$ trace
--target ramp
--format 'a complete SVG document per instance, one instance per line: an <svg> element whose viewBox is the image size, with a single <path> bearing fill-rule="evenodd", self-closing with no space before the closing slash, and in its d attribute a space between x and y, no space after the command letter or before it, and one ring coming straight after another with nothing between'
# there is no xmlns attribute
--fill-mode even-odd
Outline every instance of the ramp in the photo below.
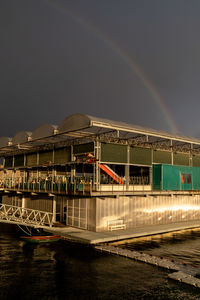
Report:
<svg viewBox="0 0 200 300"><path fill-rule="evenodd" d="M124 183L119 175L112 170L108 165L103 164L99 164L99 167L107 174L112 178L119 184L124 184Z"/></svg>
<svg viewBox="0 0 200 300"><path fill-rule="evenodd" d="M53 214L48 212L24 208L17 206L8 205L4 204L0 204L0 222L5 223L6 223L30 226L35 227L52 227L53 221Z"/></svg>

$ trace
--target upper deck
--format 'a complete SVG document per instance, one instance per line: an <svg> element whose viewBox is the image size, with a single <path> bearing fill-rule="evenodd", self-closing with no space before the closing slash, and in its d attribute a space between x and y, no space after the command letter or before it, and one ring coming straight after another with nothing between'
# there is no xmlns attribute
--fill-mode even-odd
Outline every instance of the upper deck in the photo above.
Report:
<svg viewBox="0 0 200 300"><path fill-rule="evenodd" d="M0 172L0 187L5 191L40 193L48 193L68 195L99 195L145 193L152 193L152 164L167 164L200 167L200 140L182 136L174 135L164 132L142 127L81 114L75 114L65 118L59 125L42 124L32 132L21 131L11 138L0 137L0 154L2 158L3 165Z"/></svg>

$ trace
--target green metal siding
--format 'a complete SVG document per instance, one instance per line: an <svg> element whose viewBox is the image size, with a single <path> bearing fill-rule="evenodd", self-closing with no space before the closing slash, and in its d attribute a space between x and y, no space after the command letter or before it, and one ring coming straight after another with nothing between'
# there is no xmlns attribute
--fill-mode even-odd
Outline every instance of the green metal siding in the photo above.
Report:
<svg viewBox="0 0 200 300"><path fill-rule="evenodd" d="M162 189L165 190L180 190L181 188L180 183L181 179L180 174L180 169L179 165L178 167L176 166L162 165L162 185Z"/></svg>
<svg viewBox="0 0 200 300"><path fill-rule="evenodd" d="M198 167L200 167L200 156L195 155L192 157L193 165L193 166Z"/></svg>
<svg viewBox="0 0 200 300"><path fill-rule="evenodd" d="M171 164L171 152L164 151L154 150L153 151L153 163L158 163Z"/></svg>
<svg viewBox="0 0 200 300"><path fill-rule="evenodd" d="M106 162L114 162L123 163L127 163L127 146L123 145L111 144L101 143L101 161Z"/></svg>
<svg viewBox="0 0 200 300"><path fill-rule="evenodd" d="M152 161L151 155L152 151L152 150L147 148L131 147L130 150L130 163L133 164L151 165Z"/></svg>
<svg viewBox="0 0 200 300"><path fill-rule="evenodd" d="M189 166L189 154L178 153L174 153L174 165L182 165Z"/></svg>
<svg viewBox="0 0 200 300"><path fill-rule="evenodd" d="M161 186L162 172L162 171L160 163L159 165L153 165L153 190L161 190Z"/></svg>
<svg viewBox="0 0 200 300"><path fill-rule="evenodd" d="M53 163L53 152L52 150L50 151L39 152L39 165L43 165L44 163L44 165L48 164L49 165Z"/></svg>
<svg viewBox="0 0 200 300"><path fill-rule="evenodd" d="M76 154L82 154L92 152L94 151L94 143L87 143L85 144L74 145L73 148L73 153Z"/></svg>
<svg viewBox="0 0 200 300"><path fill-rule="evenodd" d="M33 153L31 154L27 154L26 159L26 165L29 166L33 166L37 165L37 153Z"/></svg>
<svg viewBox="0 0 200 300"><path fill-rule="evenodd" d="M160 177L162 182L160 186L160 190L200 190L200 168L196 167L168 165L161 164L163 165L153 165L153 189L155 186L155 189L159 189L158 183L159 179L159 175ZM184 182L183 178L186 178L186 181Z"/></svg>
<svg viewBox="0 0 200 300"><path fill-rule="evenodd" d="M13 167L13 156L9 156L11 157L5 157L5 168L8 168Z"/></svg>
<svg viewBox="0 0 200 300"><path fill-rule="evenodd" d="M24 155L16 155L14 158L14 166L17 167L23 167L24 165Z"/></svg>
<svg viewBox="0 0 200 300"><path fill-rule="evenodd" d="M54 163L57 164L64 164L71 161L71 147L64 147L66 148L55 149L54 156Z"/></svg>

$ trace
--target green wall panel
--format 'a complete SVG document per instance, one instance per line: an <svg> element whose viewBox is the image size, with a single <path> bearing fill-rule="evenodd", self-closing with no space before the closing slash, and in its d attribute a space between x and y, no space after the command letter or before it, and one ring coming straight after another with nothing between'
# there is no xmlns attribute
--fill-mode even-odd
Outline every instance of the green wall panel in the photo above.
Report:
<svg viewBox="0 0 200 300"><path fill-rule="evenodd" d="M195 156L192 157L193 162L193 166L200 167L200 156L195 155Z"/></svg>
<svg viewBox="0 0 200 300"><path fill-rule="evenodd" d="M126 163L127 161L127 146L123 145L111 144L101 143L101 161L106 162L111 162Z"/></svg>
<svg viewBox="0 0 200 300"><path fill-rule="evenodd" d="M26 166L33 166L37 165L37 153L30 153L32 154L27 154L26 159Z"/></svg>
<svg viewBox="0 0 200 300"><path fill-rule="evenodd" d="M51 165L53 162L53 152L52 150L50 151L39 152L39 165L44 165L42 164L47 165L45 164Z"/></svg>
<svg viewBox="0 0 200 300"><path fill-rule="evenodd" d="M159 189L159 180L161 177L161 182L160 189L163 190L200 190L200 167L179 166L175 165L167 165L161 164L163 165L153 165L153 188L155 189ZM185 182L184 180L185 177Z"/></svg>
<svg viewBox="0 0 200 300"><path fill-rule="evenodd" d="M178 153L174 153L174 163L172 164L177 165L182 165L189 166L189 154Z"/></svg>
<svg viewBox="0 0 200 300"><path fill-rule="evenodd" d="M153 152L153 161L154 163L158 163L171 164L171 152L155 150Z"/></svg>
<svg viewBox="0 0 200 300"><path fill-rule="evenodd" d="M133 147L131 147L130 150L130 163L133 164L151 165L152 162L151 153L152 150L147 148Z"/></svg>
<svg viewBox="0 0 200 300"><path fill-rule="evenodd" d="M87 143L85 144L74 145L73 148L73 153L76 154L82 154L92 152L94 151L94 143Z"/></svg>
<svg viewBox="0 0 200 300"><path fill-rule="evenodd" d="M13 156L9 156L11 157L5 157L5 168L13 167Z"/></svg>
<svg viewBox="0 0 200 300"><path fill-rule="evenodd" d="M14 166L17 167L23 167L24 165L24 155L16 155L14 158Z"/></svg>
<svg viewBox="0 0 200 300"><path fill-rule="evenodd" d="M161 178L162 180L161 175L162 174L161 171L162 165L158 164L154 165L153 166L153 190L161 190Z"/></svg>
<svg viewBox="0 0 200 300"><path fill-rule="evenodd" d="M64 164L70 161L71 161L71 147L64 147L66 148L55 149L54 156L54 163L59 164Z"/></svg>

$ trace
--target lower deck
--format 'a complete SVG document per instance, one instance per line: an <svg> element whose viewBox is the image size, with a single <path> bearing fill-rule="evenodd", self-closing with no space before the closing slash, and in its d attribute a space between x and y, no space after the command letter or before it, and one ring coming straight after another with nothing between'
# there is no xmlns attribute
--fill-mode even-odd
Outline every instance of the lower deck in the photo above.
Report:
<svg viewBox="0 0 200 300"><path fill-rule="evenodd" d="M93 232L86 230L79 229L71 227L53 227L47 231L52 233L60 235L64 239L70 240L76 242L90 244L95 244L112 242L130 240L135 238L151 236L152 235L162 234L177 231L189 229L192 230L196 228L200 228L200 220L198 221L192 221L176 223L159 225L154 225L129 229L113 231L105 232Z"/></svg>
<svg viewBox="0 0 200 300"><path fill-rule="evenodd" d="M200 222L200 193L195 193L183 192L178 194L176 193L170 194L165 192L157 193L144 193L128 195L109 195L88 197L56 195L25 193L18 194L16 193L8 193L4 192L2 195L2 204L19 207L23 210L30 209L37 211L46 212L52 214L53 223L60 223L66 227L71 227L92 232L114 232L118 233L121 229L134 231L138 228L145 228L153 226L172 226L177 223L183 224L183 222Z"/></svg>

